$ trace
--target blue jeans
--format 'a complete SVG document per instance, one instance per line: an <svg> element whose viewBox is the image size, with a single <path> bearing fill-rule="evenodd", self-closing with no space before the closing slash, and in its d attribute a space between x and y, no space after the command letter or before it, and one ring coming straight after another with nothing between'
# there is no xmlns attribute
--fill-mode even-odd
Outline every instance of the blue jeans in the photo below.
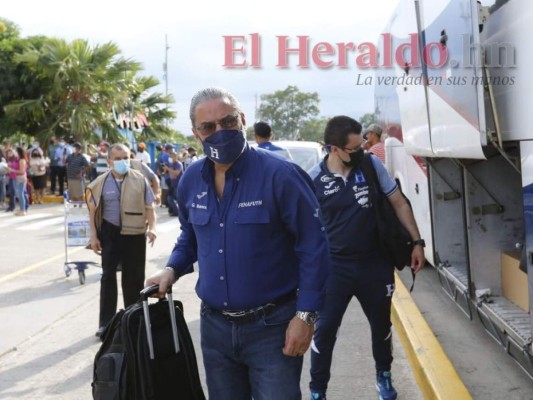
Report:
<svg viewBox="0 0 533 400"><path fill-rule="evenodd" d="M282 351L285 341L285 333L290 320L294 317L296 309L296 299L279 306L268 315L255 321L244 323L229 322L217 311L211 309L203 303L201 309L201 344L209 394L209 398L215 400L259 400L301 400L300 381L303 362L303 357L289 357L284 355Z"/></svg>
<svg viewBox="0 0 533 400"><path fill-rule="evenodd" d="M27 207L26 187L27 181L22 182L22 183L15 181L15 190L19 203L20 211L26 211Z"/></svg>

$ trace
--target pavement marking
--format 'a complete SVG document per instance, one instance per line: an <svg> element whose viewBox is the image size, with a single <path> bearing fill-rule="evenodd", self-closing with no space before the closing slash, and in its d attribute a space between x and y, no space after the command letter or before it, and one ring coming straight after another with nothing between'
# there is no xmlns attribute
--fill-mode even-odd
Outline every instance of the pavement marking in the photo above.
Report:
<svg viewBox="0 0 533 400"><path fill-rule="evenodd" d="M22 223L50 216L54 214L46 213L29 213L24 216L14 216L12 213L12 219L8 220L3 220L0 224L0 228Z"/></svg>
<svg viewBox="0 0 533 400"><path fill-rule="evenodd" d="M18 228L16 228L16 230L25 231L38 230L45 227L60 224L64 222L65 221L65 217L54 217L56 218L47 219L37 222L29 224L29 225Z"/></svg>
<svg viewBox="0 0 533 400"><path fill-rule="evenodd" d="M466 387L429 326L397 274L395 274L395 290L391 315L393 323L403 345L419 387L426 399L452 399L471 400L472 398Z"/></svg>
<svg viewBox="0 0 533 400"><path fill-rule="evenodd" d="M0 283L2 283L15 278L38 268L44 265L48 264L61 258L65 258L65 254L60 254L41 261L24 268L0 278ZM84 247L79 247L69 251L69 255L74 254L86 248Z"/></svg>

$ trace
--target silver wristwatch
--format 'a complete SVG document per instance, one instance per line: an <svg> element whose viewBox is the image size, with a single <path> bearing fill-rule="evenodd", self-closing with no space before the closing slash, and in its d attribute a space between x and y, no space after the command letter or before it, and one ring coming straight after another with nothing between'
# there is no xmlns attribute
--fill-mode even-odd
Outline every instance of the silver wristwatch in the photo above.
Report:
<svg viewBox="0 0 533 400"><path fill-rule="evenodd" d="M317 317L317 313L313 311L296 311L296 317L297 317L302 320L309 326L314 325L316 321Z"/></svg>

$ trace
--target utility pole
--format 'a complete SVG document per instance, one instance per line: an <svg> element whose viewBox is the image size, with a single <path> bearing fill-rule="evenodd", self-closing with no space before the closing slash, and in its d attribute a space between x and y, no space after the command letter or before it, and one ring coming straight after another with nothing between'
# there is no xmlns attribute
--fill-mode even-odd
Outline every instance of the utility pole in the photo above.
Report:
<svg viewBox="0 0 533 400"><path fill-rule="evenodd" d="M163 65L163 69L164 73L163 77L165 81L165 96L169 95L168 94L168 51L170 47L169 48L168 41L168 37L169 36L165 35L165 61Z"/></svg>
<svg viewBox="0 0 533 400"><path fill-rule="evenodd" d="M256 92L255 97L255 121L257 122L259 117L258 100L258 96Z"/></svg>
<svg viewBox="0 0 533 400"><path fill-rule="evenodd" d="M168 36L169 35L165 34L165 61L163 65L163 69L164 73L163 77L165 81L165 97L169 96L168 95L168 49L169 51L170 47L168 44ZM168 117L165 122L165 123L168 129L169 123ZM168 103L166 103L166 108L168 111Z"/></svg>

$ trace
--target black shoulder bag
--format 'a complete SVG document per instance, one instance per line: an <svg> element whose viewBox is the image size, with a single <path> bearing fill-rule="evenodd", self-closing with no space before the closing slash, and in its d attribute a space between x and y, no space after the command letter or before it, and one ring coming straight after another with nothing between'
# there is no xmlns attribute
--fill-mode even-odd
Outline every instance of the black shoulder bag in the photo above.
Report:
<svg viewBox="0 0 533 400"><path fill-rule="evenodd" d="M414 245L410 234L397 217L396 212L383 192L369 154L365 154L361 167L362 171L369 186L369 193L370 201L375 212L378 233L379 247L382 254L397 270L402 270L411 264L411 256ZM399 187L398 189L411 208L411 202L403 193ZM411 268L413 280L410 290L411 293L414 287L415 275Z"/></svg>

